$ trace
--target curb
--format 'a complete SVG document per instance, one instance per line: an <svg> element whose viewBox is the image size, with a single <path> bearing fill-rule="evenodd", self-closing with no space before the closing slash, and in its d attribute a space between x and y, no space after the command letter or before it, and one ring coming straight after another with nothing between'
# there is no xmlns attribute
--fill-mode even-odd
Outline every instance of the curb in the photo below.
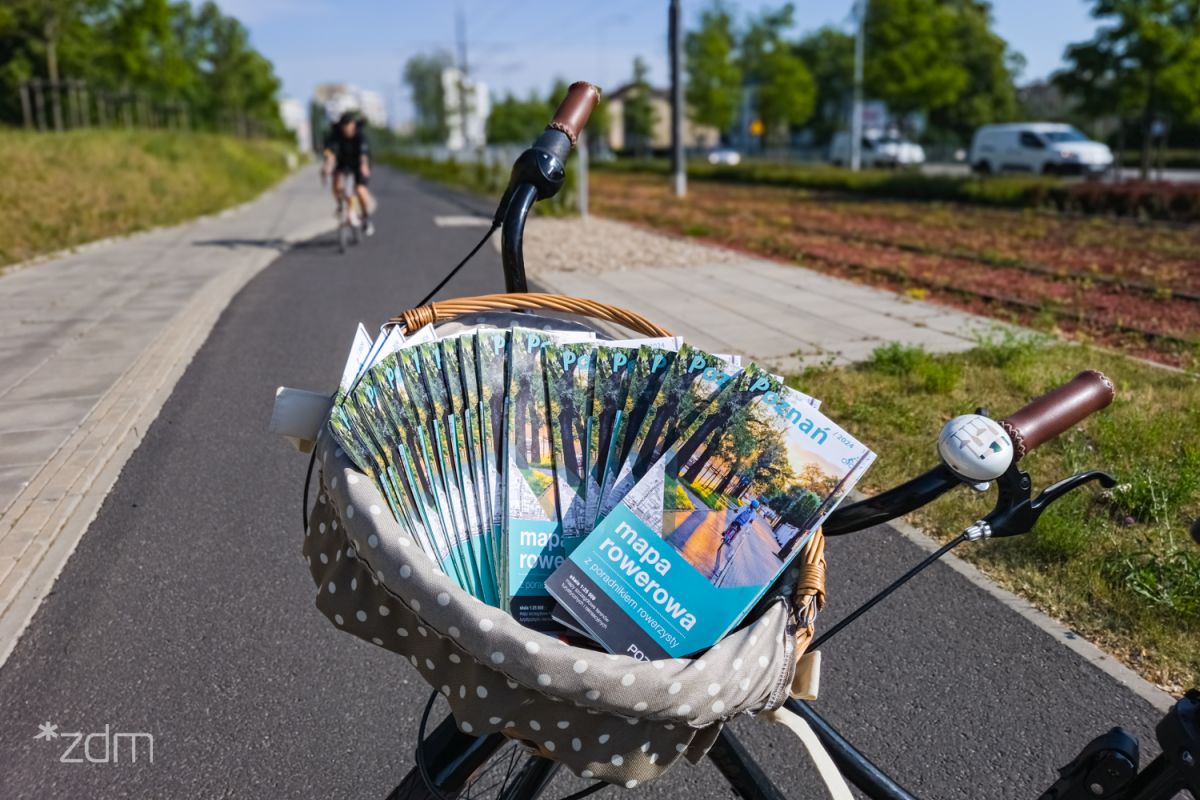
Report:
<svg viewBox="0 0 1200 800"><path fill-rule="evenodd" d="M128 460L231 300L252 278L281 255L274 252L260 262L235 267L212 278L166 324L163 335L156 338L102 396L73 433L13 499L0 520L0 668L5 663L104 502ZM331 229L332 222L320 221L303 226L288 235L280 253L294 244Z"/></svg>

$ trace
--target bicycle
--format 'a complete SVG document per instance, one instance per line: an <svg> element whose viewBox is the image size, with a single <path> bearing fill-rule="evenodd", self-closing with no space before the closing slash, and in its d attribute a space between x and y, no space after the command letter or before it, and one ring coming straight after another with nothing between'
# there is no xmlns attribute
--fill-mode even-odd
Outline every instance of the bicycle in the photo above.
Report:
<svg viewBox="0 0 1200 800"><path fill-rule="evenodd" d="M335 174L334 181L341 179L341 195L337 211L338 221L338 243L339 253L344 254L347 249L348 245L358 245L361 241L363 233L362 215L354 185L354 172L350 170L338 170Z"/></svg>
<svg viewBox="0 0 1200 800"><path fill-rule="evenodd" d="M1086 372L1000 421L1009 448L983 454L978 462L965 463L951 448L939 446L942 463L902 484L873 497L841 507L824 522L826 537L849 535L891 521L965 485L975 488L997 485L996 507L813 640L808 647L814 651L946 554L966 542L1027 534L1050 504L1092 481L1111 489L1116 480L1101 471L1086 471L1058 481L1033 497L1031 476L1020 468L1019 461L1032 450L1068 430L1111 401L1112 387L1100 373ZM1183 789L1200 799L1200 691L1193 689L1176 703L1156 727L1162 753L1140 771L1136 737L1117 728L1090 741L1041 797L1047 800L1106 798L1110 800L1167 800ZM545 790L561 765L538 755L500 733L478 736L462 732L451 715L425 735L437 691L432 694L420 721L414 767L388 797L437 799L491 795L509 800L534 800ZM528 292L522 249L524 225L534 202L554 196L563 186L567 156L594 103L590 87L573 87L544 133L518 158L487 235L419 305L423 305L444 286L498 228L502 230L501 252L507 292ZM806 702L788 699L785 706L807 722L843 776L873 800L915 800L914 796L853 746ZM746 800L782 800L785 796L734 733L725 726L707 755L737 795ZM605 788L608 784L596 783L566 798L575 800ZM981 411L970 419L972 425L997 426ZM956 418L943 431L942 441L950 434ZM1192 532L1200 544L1200 523Z"/></svg>

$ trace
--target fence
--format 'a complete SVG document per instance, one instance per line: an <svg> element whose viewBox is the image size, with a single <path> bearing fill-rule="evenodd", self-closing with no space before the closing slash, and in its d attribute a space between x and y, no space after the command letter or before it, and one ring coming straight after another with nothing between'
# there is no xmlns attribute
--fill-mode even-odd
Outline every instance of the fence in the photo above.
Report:
<svg viewBox="0 0 1200 800"><path fill-rule="evenodd" d="M84 80L52 80L37 78L23 81L18 86L24 129L45 132L94 127L151 128L186 130L196 127L213 128L245 138L254 138L265 135L266 131L259 120L239 111L222 110L210 124L200 125L189 102L161 100L144 91L128 88L114 89L92 86Z"/></svg>

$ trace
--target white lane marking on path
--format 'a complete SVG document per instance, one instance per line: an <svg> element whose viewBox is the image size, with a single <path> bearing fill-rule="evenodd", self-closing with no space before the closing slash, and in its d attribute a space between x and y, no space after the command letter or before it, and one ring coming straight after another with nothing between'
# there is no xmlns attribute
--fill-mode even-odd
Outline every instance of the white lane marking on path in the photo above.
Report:
<svg viewBox="0 0 1200 800"><path fill-rule="evenodd" d="M449 216L435 216L433 219L435 226L444 228L453 227L487 227L491 225L491 219L481 216L459 215L451 215Z"/></svg>

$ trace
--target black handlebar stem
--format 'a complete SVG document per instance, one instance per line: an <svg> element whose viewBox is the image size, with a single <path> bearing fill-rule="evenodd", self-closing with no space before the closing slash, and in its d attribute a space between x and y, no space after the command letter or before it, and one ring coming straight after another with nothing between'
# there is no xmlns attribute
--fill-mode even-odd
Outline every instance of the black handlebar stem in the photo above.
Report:
<svg viewBox="0 0 1200 800"><path fill-rule="evenodd" d="M513 165L508 185L497 208L493 221L497 226L504 223L515 195L521 186L533 186L536 191L535 200L544 200L556 195L565 181L565 163L570 152L571 144L567 136L558 130L545 130L535 141L531 147L522 152Z"/></svg>
<svg viewBox="0 0 1200 800"><path fill-rule="evenodd" d="M523 152L514 163L509 182L494 215L493 224L502 227L501 253L507 291L511 293L523 293L528 291L523 258L523 235L526 219L535 202L556 196L565 181L566 170L565 164L571 148L571 141L563 132L548 128L535 141L532 146Z"/></svg>

